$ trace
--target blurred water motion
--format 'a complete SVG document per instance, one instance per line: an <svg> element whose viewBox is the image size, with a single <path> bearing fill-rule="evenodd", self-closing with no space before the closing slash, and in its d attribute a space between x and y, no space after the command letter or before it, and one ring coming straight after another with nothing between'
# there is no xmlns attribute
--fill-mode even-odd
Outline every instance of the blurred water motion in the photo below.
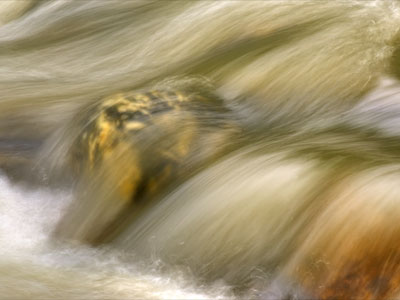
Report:
<svg viewBox="0 0 400 300"><path fill-rule="evenodd" d="M400 63L399 54L400 2L387 0L365 1L138 1L111 0L64 1L4 0L0 5L0 299L106 299L219 299L224 298L291 299L400 299L399 241L400 189Z"/></svg>

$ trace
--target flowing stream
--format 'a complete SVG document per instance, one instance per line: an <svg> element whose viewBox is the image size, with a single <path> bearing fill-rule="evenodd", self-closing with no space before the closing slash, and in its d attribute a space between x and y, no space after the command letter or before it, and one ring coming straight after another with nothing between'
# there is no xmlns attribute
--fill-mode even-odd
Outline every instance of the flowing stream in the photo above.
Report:
<svg viewBox="0 0 400 300"><path fill-rule="evenodd" d="M2 0L0 4L0 299L354 299L400 299L400 224L400 34L400 2L387 0L333 1L288 1L52 0ZM182 168L189 169L206 154L213 158L190 171L158 196L157 200L127 222L107 241L94 245L80 238L87 227L101 232L102 216L115 208L112 196L99 201L122 172L110 178L103 169L86 189L89 196L79 197L83 183L72 170L69 158L72 143L82 131L81 125L89 108L109 96L130 90L146 91L158 87L209 90L221 100L228 113L207 114L198 124L173 115L178 124L169 136L219 122L220 115L234 124L233 130L207 129L196 131L199 150ZM157 135L145 134L149 147L161 147ZM132 161L120 160L113 167L123 169ZM222 143L230 148L213 156ZM148 152L147 160L157 159Z"/></svg>

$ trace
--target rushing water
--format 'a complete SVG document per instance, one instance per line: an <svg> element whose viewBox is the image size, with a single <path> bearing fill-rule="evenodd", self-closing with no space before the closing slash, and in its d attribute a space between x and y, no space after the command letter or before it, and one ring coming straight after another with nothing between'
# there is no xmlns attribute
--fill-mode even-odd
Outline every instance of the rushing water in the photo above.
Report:
<svg viewBox="0 0 400 300"><path fill-rule="evenodd" d="M0 6L0 299L216 299L220 298L301 299L400 298L399 282L400 150L400 2L387 0L365 1L143 1L107 0L66 1L3 0ZM223 108L205 112L196 107L171 116L174 126L159 125L167 138L150 127L140 138L144 161L158 160L152 149L163 146L166 139L193 131L197 149L181 167L187 170L149 206L124 221L117 232L98 243L86 243L88 236L107 231L108 218L118 219L117 209L128 210L127 206L116 204L114 188L137 162L124 152L92 178L74 173L70 153L92 107L110 95L131 90L147 91L154 88L200 90L221 100Z"/></svg>

